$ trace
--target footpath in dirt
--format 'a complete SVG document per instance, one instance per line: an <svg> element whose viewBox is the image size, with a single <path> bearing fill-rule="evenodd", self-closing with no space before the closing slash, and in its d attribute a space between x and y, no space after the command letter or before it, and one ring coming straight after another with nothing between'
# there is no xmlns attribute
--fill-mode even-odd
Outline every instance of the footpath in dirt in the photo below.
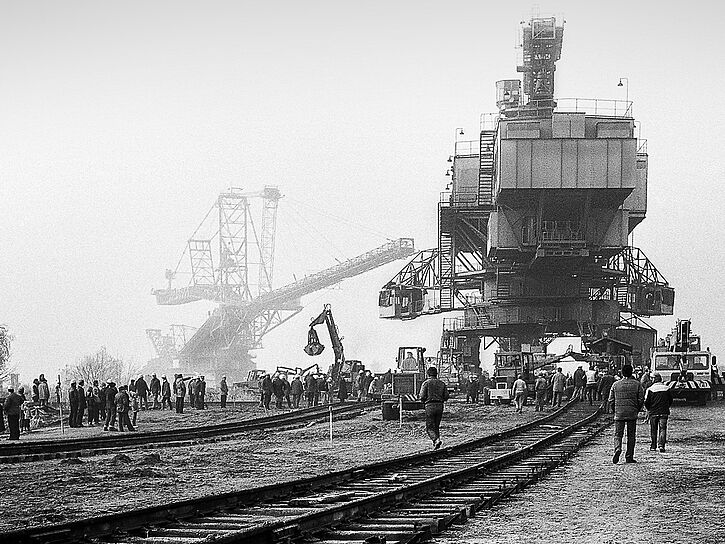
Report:
<svg viewBox="0 0 725 544"><path fill-rule="evenodd" d="M649 451L649 424L639 420L635 464L612 464L614 427L610 427L563 466L554 471L539 483L489 511L482 511L466 524L434 539L436 544L506 544L510 543L605 544L722 544L725 540L725 402L717 401L705 407L674 405L669 422L667 451L663 454Z"/></svg>
<svg viewBox="0 0 725 544"><path fill-rule="evenodd" d="M430 449L432 444L425 433L423 412L406 412L404 423L382 420L379 406L356 418L334 422L332 446L329 441L327 423L321 423L284 431L250 431L227 441L177 447L160 447L151 449L129 448L117 453L84 458L3 465L4 511L0 519L0 531L60 522L260 486L321 474ZM451 445L495 433L541 416L530 406L520 415L508 406L469 405L455 399L447 404L442 425L443 445ZM197 425L203 417L210 424L219 414L212 411L192 413ZM148 418L162 415L141 412L142 429L147 430ZM171 418L160 426L167 428L172 425Z"/></svg>

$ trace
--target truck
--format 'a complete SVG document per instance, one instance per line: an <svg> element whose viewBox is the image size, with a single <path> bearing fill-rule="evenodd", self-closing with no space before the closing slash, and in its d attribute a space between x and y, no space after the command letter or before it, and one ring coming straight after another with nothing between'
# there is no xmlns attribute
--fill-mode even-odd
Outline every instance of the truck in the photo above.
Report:
<svg viewBox="0 0 725 544"><path fill-rule="evenodd" d="M692 333L690 319L676 320L676 326L669 335L659 341L657 346L653 350L651 356L651 370L661 375L664 384L671 388L674 398L698 405L705 405L711 396L713 383L713 368L716 368L716 357L711 354L709 350L702 350L700 336Z"/></svg>
<svg viewBox="0 0 725 544"><path fill-rule="evenodd" d="M537 370L551 372L555 371L556 363L569 356L574 355L571 344L564 354L548 356L541 348L532 346L525 350L519 351L499 351L494 354L494 362L493 387L490 391L490 401L496 404L509 403L512 399L512 386L518 375L522 375L529 390L529 394L533 394Z"/></svg>

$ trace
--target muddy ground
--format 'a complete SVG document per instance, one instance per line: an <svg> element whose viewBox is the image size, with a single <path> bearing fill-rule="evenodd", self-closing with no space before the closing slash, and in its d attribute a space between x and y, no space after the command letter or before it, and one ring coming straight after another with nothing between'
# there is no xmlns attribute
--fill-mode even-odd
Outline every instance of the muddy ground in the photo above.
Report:
<svg viewBox="0 0 725 544"><path fill-rule="evenodd" d="M422 413L408 413L402 427L395 421L382 421L379 407L359 417L334 423L333 445L329 444L327 423L279 432L254 431L226 441L192 446L145 449L131 448L121 453L72 460L50 461L0 466L5 499L0 524L0 531L53 522L59 522L173 501L270 484L275 482L326 473L344 468L429 449L431 444L425 433ZM447 404L442 426L443 444L453 444L499 431L538 417L531 406L522 414L515 414L511 407L475 406L453 401ZM220 415L220 409L190 412L182 417L170 412L140 412L142 430L221 421L225 418L251 417L261 414L255 406L247 405L244 410L236 410ZM72 429L79 434L99 433L98 428ZM49 432L32 433L32 439L53 435Z"/></svg>
<svg viewBox="0 0 725 544"><path fill-rule="evenodd" d="M720 401L704 407L675 406L669 423L667 452L663 454L649 451L649 426L639 421L635 464L612 465L613 426L575 456L569 464L556 470L544 480L508 502L490 511L484 511L464 526L435 539L438 544L570 543L633 544L720 544L725 542L725 403Z"/></svg>

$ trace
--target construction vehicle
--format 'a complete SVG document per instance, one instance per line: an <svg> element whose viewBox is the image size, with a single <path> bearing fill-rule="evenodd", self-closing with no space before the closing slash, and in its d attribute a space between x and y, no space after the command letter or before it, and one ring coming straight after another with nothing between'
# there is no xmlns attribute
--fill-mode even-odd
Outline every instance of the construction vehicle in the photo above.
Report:
<svg viewBox="0 0 725 544"><path fill-rule="evenodd" d="M311 356L316 356L321 354L326 346L320 343L319 338L315 330L315 326L322 324L326 325L330 337L335 358L333 363L328 370L328 376L332 381L334 390L338 388L339 379L344 379L352 384L352 377L361 370L366 370L361 361L357 360L346 360L342 343L343 337L339 333L333 317L330 304L325 304L322 311L316 318L311 321L308 336L308 342L304 349L305 353Z"/></svg>
<svg viewBox="0 0 725 544"><path fill-rule="evenodd" d="M490 400L496 404L509 403L512 399L512 385L520 374L526 383L529 390L529 394L533 394L536 376L534 372L538 370L550 372L554 372L558 362L567 357L575 355L571 344L564 354L549 356L543 351L543 347L531 346L521 351L499 351L494 354L494 373L492 379L494 386L490 393Z"/></svg>
<svg viewBox="0 0 725 544"><path fill-rule="evenodd" d="M410 347L399 347L396 362L396 372L391 374L391 385L382 393L382 419L387 420L396 419L399 415L401 410L419 410L424 409L424 403L420 401L418 397L421 385L426 380L426 359L432 360L424 357L425 347Z"/></svg>
<svg viewBox="0 0 725 544"><path fill-rule="evenodd" d="M253 369L248 372L246 380L232 383L232 397L239 400L241 402L259 402L261 393L260 390L259 383L261 379L267 372L261 369Z"/></svg>
<svg viewBox="0 0 725 544"><path fill-rule="evenodd" d="M707 350L701 350L700 336L692 334L691 327L691 320L677 320L676 325L671 334L662 339L653 350L651 358L651 371L659 373L662 377L663 381L672 391L674 398L700 405L705 405L712 393L712 369L716 362L715 357Z"/></svg>

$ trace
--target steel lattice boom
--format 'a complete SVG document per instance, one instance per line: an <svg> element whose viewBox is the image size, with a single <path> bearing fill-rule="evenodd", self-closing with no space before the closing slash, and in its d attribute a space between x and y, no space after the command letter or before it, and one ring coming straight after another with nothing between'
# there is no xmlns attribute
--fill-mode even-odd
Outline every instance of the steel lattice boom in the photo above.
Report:
<svg viewBox="0 0 725 544"><path fill-rule="evenodd" d="M159 357L168 361L177 360L186 371L242 377L253 366L249 351L260 348L262 337L301 311L300 297L304 296L397 259L408 257L415 251L412 238L396 240L328 269L276 289L273 285L275 238L278 204L282 196L276 187L266 187L259 193L246 193L234 188L221 194L207 217L216 209L218 225L216 234L211 239L191 238L187 246L191 268L191 280L186 287L171 287L176 271L168 271L169 287L152 291L160 305L178 305L203 300L215 302L218 306L199 329L180 345L169 335L164 335L157 328L146 331ZM261 214L254 212L259 208L252 203L255 199L261 199ZM218 239L214 256L214 237Z"/></svg>

